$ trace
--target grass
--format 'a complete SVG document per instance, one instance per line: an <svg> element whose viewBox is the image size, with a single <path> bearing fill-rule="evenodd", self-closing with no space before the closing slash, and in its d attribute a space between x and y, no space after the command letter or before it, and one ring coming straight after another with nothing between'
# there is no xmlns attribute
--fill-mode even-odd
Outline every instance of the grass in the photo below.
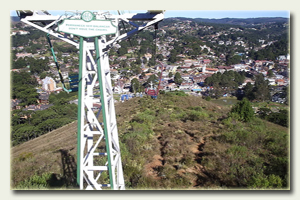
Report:
<svg viewBox="0 0 300 200"><path fill-rule="evenodd" d="M60 150L68 150L70 155L76 158L76 147L77 135L76 137L77 130L76 123L71 123L52 132L48 134L43 135L33 140L14 147L11 150L11 179L12 177L11 187L14 188L21 182L36 174L41 175L47 172L54 174L58 176L63 176L64 172L62 168L62 154Z"/></svg>

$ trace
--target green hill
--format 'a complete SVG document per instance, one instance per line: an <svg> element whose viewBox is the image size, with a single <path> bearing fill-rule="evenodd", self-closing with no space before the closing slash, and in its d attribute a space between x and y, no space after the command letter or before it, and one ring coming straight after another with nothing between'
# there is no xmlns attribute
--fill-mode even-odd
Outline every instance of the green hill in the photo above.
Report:
<svg viewBox="0 0 300 200"><path fill-rule="evenodd" d="M256 118L247 123L239 121L233 116L229 117L230 108L221 106L204 100L200 97L186 96L182 93L169 93L159 96L157 100L146 97L132 99L123 103L117 103L116 108L122 159L126 189L157 189L161 190L170 189L229 189L233 188L244 189L256 188L281 189L289 189L289 132L287 128ZM11 153L12 188L52 188L73 189L76 181L76 124L75 122L35 139L12 148Z"/></svg>

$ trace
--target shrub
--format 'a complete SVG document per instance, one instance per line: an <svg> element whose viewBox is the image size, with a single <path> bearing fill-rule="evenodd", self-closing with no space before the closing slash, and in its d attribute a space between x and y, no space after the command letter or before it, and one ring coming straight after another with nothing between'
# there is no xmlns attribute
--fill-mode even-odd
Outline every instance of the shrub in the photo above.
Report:
<svg viewBox="0 0 300 200"><path fill-rule="evenodd" d="M49 182L52 176L52 174L50 173L45 173L40 176L36 174L31 177L28 179L19 183L16 187L18 189L45 189L49 187Z"/></svg>
<svg viewBox="0 0 300 200"><path fill-rule="evenodd" d="M249 100L245 98L243 98L243 100L237 103L231 110L229 114L229 116L236 118L241 121L247 122L251 121L254 117L254 112L252 108L251 104Z"/></svg>
<svg viewBox="0 0 300 200"><path fill-rule="evenodd" d="M206 101L210 101L211 99L210 95L209 97L208 95L205 99Z"/></svg>

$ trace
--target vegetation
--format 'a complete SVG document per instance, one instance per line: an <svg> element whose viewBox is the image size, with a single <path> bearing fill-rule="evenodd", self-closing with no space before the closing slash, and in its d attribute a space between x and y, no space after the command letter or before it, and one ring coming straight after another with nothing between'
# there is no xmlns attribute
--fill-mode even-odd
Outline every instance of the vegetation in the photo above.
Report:
<svg viewBox="0 0 300 200"><path fill-rule="evenodd" d="M25 72L15 73L17 72L12 72L12 87L11 98L13 99L17 99L21 101L20 106L24 106L28 105L37 104L38 94L36 91L37 90L33 87L37 86L37 82L35 78L31 76L30 75L29 73Z"/></svg>
<svg viewBox="0 0 300 200"><path fill-rule="evenodd" d="M267 120L273 123L281 125L281 126L288 127L289 123L289 115L288 110L284 109L280 109L279 112L273 112L271 109L267 108L260 108L258 114L259 112L259 117L262 119Z"/></svg>
<svg viewBox="0 0 300 200"><path fill-rule="evenodd" d="M176 72L174 76L174 82L179 85L183 82L183 80L179 72Z"/></svg>
<svg viewBox="0 0 300 200"><path fill-rule="evenodd" d="M252 108L251 104L249 100L245 98L243 98L243 100L237 103L231 110L229 114L230 117L233 117L241 121L248 122L252 120L253 120L254 116L254 112Z"/></svg>
<svg viewBox="0 0 300 200"><path fill-rule="evenodd" d="M12 117L11 118L11 127L12 125L11 134L11 141L13 146L17 145L30 140L38 137L46 133L50 132L71 122L77 119L77 105L68 103L67 99L66 99L61 96L67 96L67 93L63 93L56 95L52 94L50 97L50 101L55 104L46 110L36 111L15 110L11 112Z"/></svg>
<svg viewBox="0 0 300 200"><path fill-rule="evenodd" d="M270 91L270 87L268 83L268 80L265 80L263 75L261 74L259 74L254 77L255 83L253 87L250 83L247 83L247 84L244 89L244 97L245 97L252 101L259 101L257 102L269 101L271 98Z"/></svg>
<svg viewBox="0 0 300 200"><path fill-rule="evenodd" d="M126 185L126 189L204 189L208 188L273 189L284 189L289 187L288 161L289 143L289 137L287 128L265 121L250 114L249 102L245 99L232 108L222 107L198 97L187 96L182 92L175 91L159 95L156 101L149 97L137 98L125 102L116 106L117 119L122 156L122 161ZM32 152L14 157L14 166L30 165L31 160L35 160L36 152ZM26 187L25 180L33 183L31 176L35 176L33 170L31 175L21 181L12 181L17 185ZM46 166L47 171L36 171L40 177L50 170L57 175L59 171L52 171L50 166ZM73 149L76 144L76 135L72 134L72 139L68 148ZM72 181L65 184L65 187L74 186ZM54 163L57 158L53 158L45 163ZM22 152L29 152L23 145ZM68 126L76 130L76 124ZM75 156L76 149L73 150L71 156ZM68 137L67 131L63 133ZM45 148L45 152L51 152ZM65 180L69 177L61 177ZM62 131L52 133L58 134Z"/></svg>
<svg viewBox="0 0 300 200"><path fill-rule="evenodd" d="M210 91L211 95L209 96L216 98L220 98L224 93L234 94L235 92L238 88L238 86L242 84L245 78L244 72L226 71L223 74L219 72L214 74L211 76L205 79L205 85L208 86L213 86L213 90Z"/></svg>

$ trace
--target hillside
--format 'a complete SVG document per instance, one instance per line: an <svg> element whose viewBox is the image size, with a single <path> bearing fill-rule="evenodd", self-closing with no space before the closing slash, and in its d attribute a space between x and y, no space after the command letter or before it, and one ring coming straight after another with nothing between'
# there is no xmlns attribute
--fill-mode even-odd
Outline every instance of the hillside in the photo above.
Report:
<svg viewBox="0 0 300 200"><path fill-rule="evenodd" d="M241 122L232 117L228 118L229 107L225 107L206 101L199 97L185 96L181 93L168 93L159 96L157 100L145 97L132 99L123 103L117 103L116 109L125 180L127 189L197 189L260 188L269 188L286 189L289 185L288 162L289 144L288 129L262 120L258 118L248 123ZM23 186L41 177L47 180L47 187L73 188L75 184L76 172L76 124L75 122L35 139L12 148L11 152L12 170L12 188Z"/></svg>

